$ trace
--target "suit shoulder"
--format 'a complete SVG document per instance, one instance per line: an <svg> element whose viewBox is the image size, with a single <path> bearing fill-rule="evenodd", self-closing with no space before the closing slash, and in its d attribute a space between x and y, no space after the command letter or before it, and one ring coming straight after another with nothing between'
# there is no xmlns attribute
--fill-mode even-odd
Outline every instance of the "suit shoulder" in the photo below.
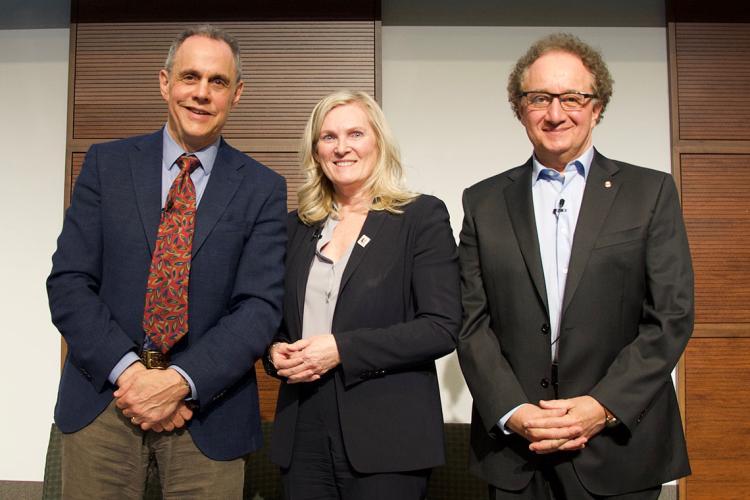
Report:
<svg viewBox="0 0 750 500"><path fill-rule="evenodd" d="M431 195L419 194L412 202L402 207L403 214L394 216L402 218L404 226L413 228L419 232L426 230L431 230L437 227L450 227L450 216L446 204L439 198Z"/></svg>
<svg viewBox="0 0 750 500"><path fill-rule="evenodd" d="M290 240L293 235L299 230L308 226L300 219L297 209L290 211L287 215L287 229Z"/></svg>
<svg viewBox="0 0 750 500"><path fill-rule="evenodd" d="M298 210L294 209L296 210L289 211L287 215L287 224L290 230L295 227L299 225L303 226L305 225L299 217Z"/></svg>
<svg viewBox="0 0 750 500"><path fill-rule="evenodd" d="M657 199L663 192L671 192L676 190L676 185L672 176L670 173L640 166L621 161L609 159L599 155L597 159L600 165L613 176L613 180L620 183L623 186L627 186L628 191L636 194L638 199L642 200L651 199Z"/></svg>
<svg viewBox="0 0 750 500"><path fill-rule="evenodd" d="M135 148L143 148L155 142L161 147L161 143L162 131L160 130L153 133L129 137L106 142L96 143L91 145L90 149L95 149L105 153L116 153L126 151Z"/></svg>
<svg viewBox="0 0 750 500"><path fill-rule="evenodd" d="M606 160L614 164L621 173L633 178L639 178L648 181L653 181L658 180L662 183L664 179L672 177L670 173L646 167L636 165L621 161L606 158Z"/></svg>
<svg viewBox="0 0 750 500"><path fill-rule="evenodd" d="M499 188L501 189L511 183L513 178L517 177L523 170L528 166L525 164L510 169L480 181L466 188L464 192L465 196L469 198L479 198L483 197L489 193L495 192Z"/></svg>
<svg viewBox="0 0 750 500"><path fill-rule="evenodd" d="M445 203L439 198L435 196L426 194L418 194L412 201L403 207L404 214L413 214L418 215L428 213L435 211L447 211Z"/></svg>
<svg viewBox="0 0 750 500"><path fill-rule="evenodd" d="M230 145L222 139L222 147L228 148L227 150L237 161L241 161L248 170L249 171L270 183L285 182L284 177L269 167L258 161L244 152L242 152Z"/></svg>

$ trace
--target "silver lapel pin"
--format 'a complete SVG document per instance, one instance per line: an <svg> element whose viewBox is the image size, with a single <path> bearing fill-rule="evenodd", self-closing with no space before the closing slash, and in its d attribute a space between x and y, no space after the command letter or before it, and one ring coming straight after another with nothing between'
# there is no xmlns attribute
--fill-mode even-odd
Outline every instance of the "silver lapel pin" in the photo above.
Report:
<svg viewBox="0 0 750 500"><path fill-rule="evenodd" d="M371 240L367 235L362 235L357 241L357 242L360 246L364 248Z"/></svg>

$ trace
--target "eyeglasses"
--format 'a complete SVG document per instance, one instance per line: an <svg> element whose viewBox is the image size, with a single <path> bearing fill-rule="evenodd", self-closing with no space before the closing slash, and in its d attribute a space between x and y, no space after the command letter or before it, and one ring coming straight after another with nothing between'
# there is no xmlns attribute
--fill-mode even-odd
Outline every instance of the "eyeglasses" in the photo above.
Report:
<svg viewBox="0 0 750 500"><path fill-rule="evenodd" d="M590 94L581 92L569 92L560 94L541 92L530 91L530 92L521 92L520 97L525 97L529 108L538 110L547 109L555 98L557 98L563 110L570 111L580 110L587 104L589 100L598 97L594 94Z"/></svg>

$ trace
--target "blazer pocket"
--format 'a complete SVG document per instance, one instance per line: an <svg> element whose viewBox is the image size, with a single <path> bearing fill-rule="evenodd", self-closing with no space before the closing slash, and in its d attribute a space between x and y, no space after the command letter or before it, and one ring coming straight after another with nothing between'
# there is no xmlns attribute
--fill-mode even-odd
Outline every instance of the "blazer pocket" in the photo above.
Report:
<svg viewBox="0 0 750 500"><path fill-rule="evenodd" d="M594 247L595 249L628 243L639 240L644 240L647 228L645 225L624 230L603 234L599 236Z"/></svg>

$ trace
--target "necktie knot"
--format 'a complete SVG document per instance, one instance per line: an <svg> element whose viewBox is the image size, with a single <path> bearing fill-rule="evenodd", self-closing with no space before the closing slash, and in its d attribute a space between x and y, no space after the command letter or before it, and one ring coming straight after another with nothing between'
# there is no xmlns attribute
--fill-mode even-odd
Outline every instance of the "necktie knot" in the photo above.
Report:
<svg viewBox="0 0 750 500"><path fill-rule="evenodd" d="M182 154L176 161L177 164L181 171L183 172L187 171L188 174L192 174L201 164L199 159L193 155Z"/></svg>

